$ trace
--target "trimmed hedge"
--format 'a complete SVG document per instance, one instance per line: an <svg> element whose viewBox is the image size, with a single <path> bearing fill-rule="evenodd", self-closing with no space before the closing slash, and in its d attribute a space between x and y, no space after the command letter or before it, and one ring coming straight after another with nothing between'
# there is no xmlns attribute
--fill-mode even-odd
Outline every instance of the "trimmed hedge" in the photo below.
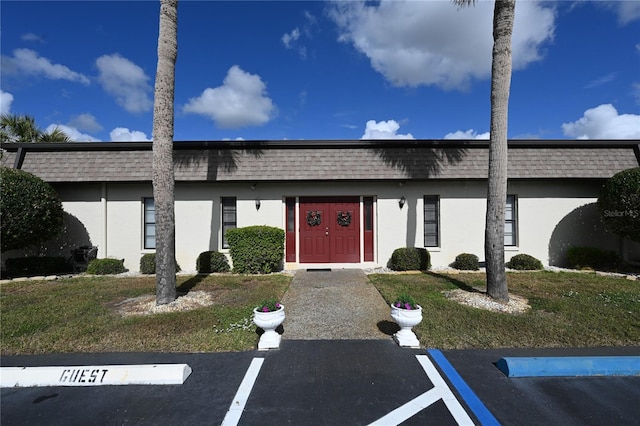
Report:
<svg viewBox="0 0 640 426"><path fill-rule="evenodd" d="M226 238L229 244L233 267L233 272L238 273L270 273L281 269L281 265L284 255L284 247L285 233L283 229L269 226L251 226L247 227L230 229L226 232Z"/></svg>
<svg viewBox="0 0 640 426"><path fill-rule="evenodd" d="M11 258L6 260L5 264L6 268L5 274L10 277L23 277L45 275L53 275L57 274L70 273L73 268L66 258L62 257L44 256L30 256L32 257Z"/></svg>
<svg viewBox="0 0 640 426"><path fill-rule="evenodd" d="M0 167L0 204L1 252L24 248L42 243L58 235L63 226L63 208L56 192L50 185L34 175L26 171Z"/></svg>
<svg viewBox="0 0 640 426"><path fill-rule="evenodd" d="M613 251L592 247L572 247L567 250L567 257L570 267L574 269L584 269L589 268L597 270L615 269L619 267L622 262L618 255Z"/></svg>
<svg viewBox="0 0 640 426"><path fill-rule="evenodd" d="M616 234L628 239L635 241L640 242L640 167L636 167L618 172L607 181L601 189L597 203L599 212L606 228Z"/></svg>
<svg viewBox="0 0 640 426"><path fill-rule="evenodd" d="M455 259L451 266L456 269L461 270L474 270L474 271L479 269L479 259L477 255L469 253L460 253Z"/></svg>
<svg viewBox="0 0 640 426"><path fill-rule="evenodd" d="M388 268L395 271L420 270L428 270L431 266L429 253L425 248L408 247L403 248L399 248L394 251L387 265Z"/></svg>
<svg viewBox="0 0 640 426"><path fill-rule="evenodd" d="M506 267L515 270L540 270L544 268L541 261L534 257L527 254L517 254L511 258L509 262L506 263Z"/></svg>
<svg viewBox="0 0 640 426"><path fill-rule="evenodd" d="M230 267L227 259L225 255L217 251L206 251L199 254L196 263L196 269L198 273L205 273L228 272L230 271Z"/></svg>
<svg viewBox="0 0 640 426"><path fill-rule="evenodd" d="M147 253L142 256L140 260L140 272L143 274L155 274L156 270L156 259L155 261L156 253ZM176 272L180 272L182 270L176 260Z"/></svg>
<svg viewBox="0 0 640 426"><path fill-rule="evenodd" d="M98 275L119 274L127 271L123 263L122 259L105 258L103 259L95 259L90 261L87 267L87 274Z"/></svg>

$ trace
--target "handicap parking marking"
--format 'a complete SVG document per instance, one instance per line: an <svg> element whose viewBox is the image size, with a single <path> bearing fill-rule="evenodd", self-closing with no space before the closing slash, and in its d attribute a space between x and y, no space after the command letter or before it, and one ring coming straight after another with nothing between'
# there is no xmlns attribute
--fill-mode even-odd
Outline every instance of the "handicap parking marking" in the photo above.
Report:
<svg viewBox="0 0 640 426"><path fill-rule="evenodd" d="M256 381L257 377L264 362L264 358L254 358L251 363L241 383L228 411L222 423L222 426L236 426L239 422L250 394Z"/></svg>
<svg viewBox="0 0 640 426"><path fill-rule="evenodd" d="M481 401L446 358L442 352L436 349L428 349L427 351L460 395L466 404L483 426L488 426L501 425L498 421Z"/></svg>
<svg viewBox="0 0 640 426"><path fill-rule="evenodd" d="M455 396L435 367L426 355L415 355L418 361L434 386L433 388L410 401L370 424L370 426L388 426L400 424L421 411L440 400L442 400L458 425L474 425L474 423Z"/></svg>

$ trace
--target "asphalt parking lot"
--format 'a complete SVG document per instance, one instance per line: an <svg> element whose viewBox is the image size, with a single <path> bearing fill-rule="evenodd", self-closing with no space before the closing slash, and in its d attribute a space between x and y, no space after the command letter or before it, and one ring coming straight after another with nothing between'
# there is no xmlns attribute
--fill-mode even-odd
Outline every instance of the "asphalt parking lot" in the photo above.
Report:
<svg viewBox="0 0 640 426"><path fill-rule="evenodd" d="M555 377L509 378L493 365L503 356L562 356L640 355L639 347L611 348L526 350L518 349L441 351L476 400L457 388L455 381L426 350L400 348L390 340L344 341L303 341L283 340L281 348L273 351L208 354L153 353L59 354L28 356L2 356L2 366L96 365L186 363L192 368L192 373L182 385L139 385L121 386L2 388L0 421L4 425L204 425L263 425L280 424L303 425L365 425L374 424L433 425L466 424L543 425L640 425L640 377ZM247 380L251 366L260 364L252 380ZM428 363L436 368L427 370ZM238 390L244 385L244 393Z"/></svg>

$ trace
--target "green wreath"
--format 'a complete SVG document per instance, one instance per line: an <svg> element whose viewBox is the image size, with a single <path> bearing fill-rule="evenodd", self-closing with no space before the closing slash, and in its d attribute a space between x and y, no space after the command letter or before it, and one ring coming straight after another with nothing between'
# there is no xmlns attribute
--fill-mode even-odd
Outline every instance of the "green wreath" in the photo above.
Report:
<svg viewBox="0 0 640 426"><path fill-rule="evenodd" d="M311 226L317 226L321 224L321 212L319 211L312 211L314 210L307 212L306 219L307 223Z"/></svg>
<svg viewBox="0 0 640 426"><path fill-rule="evenodd" d="M350 212L346 211L338 211L337 214L337 220L338 224L345 227L350 225L352 218L352 216Z"/></svg>

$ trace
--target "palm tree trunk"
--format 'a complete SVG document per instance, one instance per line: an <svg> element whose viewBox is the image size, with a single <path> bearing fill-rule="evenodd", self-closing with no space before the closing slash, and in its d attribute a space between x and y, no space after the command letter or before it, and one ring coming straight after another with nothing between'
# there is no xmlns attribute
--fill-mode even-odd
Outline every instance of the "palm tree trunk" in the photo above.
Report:
<svg viewBox="0 0 640 426"><path fill-rule="evenodd" d="M161 0L158 46L158 60L155 85L153 123L153 188L155 208L156 234L156 305L168 304L176 299L175 243L174 178L173 150L174 116L175 66L177 55L177 0Z"/></svg>
<svg viewBox="0 0 640 426"><path fill-rule="evenodd" d="M507 188L507 141L508 107L512 67L511 41L515 14L515 0L496 0L494 10L493 32L494 42L492 57L491 110L488 187L485 238L485 250L487 285L487 294L493 298L506 301L509 297L506 276L504 256L504 239L505 211Z"/></svg>

